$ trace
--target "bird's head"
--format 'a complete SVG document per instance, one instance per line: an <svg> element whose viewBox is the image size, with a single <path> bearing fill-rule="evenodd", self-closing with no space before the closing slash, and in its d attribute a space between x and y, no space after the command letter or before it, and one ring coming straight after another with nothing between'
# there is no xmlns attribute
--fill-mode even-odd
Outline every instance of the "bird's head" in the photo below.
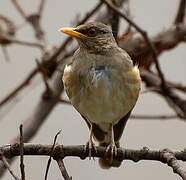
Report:
<svg viewBox="0 0 186 180"><path fill-rule="evenodd" d="M59 31L67 34L71 36L76 38L81 49L82 48L86 48L86 49L94 52L105 51L113 48L117 46L116 42L113 36L112 31L110 27L102 23L98 22L94 22L92 23L91 23L80 25L75 28L61 28Z"/></svg>

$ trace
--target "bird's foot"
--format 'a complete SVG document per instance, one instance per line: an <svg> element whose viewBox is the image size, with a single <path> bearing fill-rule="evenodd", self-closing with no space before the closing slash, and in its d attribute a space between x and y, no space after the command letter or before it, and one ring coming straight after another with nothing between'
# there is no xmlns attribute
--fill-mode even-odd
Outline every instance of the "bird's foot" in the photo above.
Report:
<svg viewBox="0 0 186 180"><path fill-rule="evenodd" d="M113 142L109 144L106 149L106 154L105 154L106 156L110 161L111 164L112 162L115 156L116 158L117 156L117 148L115 142ZM109 151L110 153L110 159L109 156Z"/></svg>
<svg viewBox="0 0 186 180"><path fill-rule="evenodd" d="M97 154L97 149L95 145L94 144L91 139L85 144L84 149L84 153L86 153L88 149L88 151L89 161L91 159L92 151L93 149ZM94 159L94 158L93 157L93 159Z"/></svg>

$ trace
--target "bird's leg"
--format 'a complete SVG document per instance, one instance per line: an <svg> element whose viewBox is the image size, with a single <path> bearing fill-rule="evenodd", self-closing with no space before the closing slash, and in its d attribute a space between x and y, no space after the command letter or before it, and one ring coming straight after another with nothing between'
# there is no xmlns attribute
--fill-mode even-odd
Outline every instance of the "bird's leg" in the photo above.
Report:
<svg viewBox="0 0 186 180"><path fill-rule="evenodd" d="M90 135L89 139L84 148L84 151L85 153L88 147L88 154L90 160L91 158L91 154L93 148L97 154L97 149L94 144L92 139L93 133L93 126L91 122L90 124Z"/></svg>
<svg viewBox="0 0 186 180"><path fill-rule="evenodd" d="M117 156L117 149L114 139L114 131L112 123L110 127L111 129L110 128L111 132L111 141L109 145L107 146L106 151L106 157L108 157L109 149L111 152L110 163L112 163L113 159L113 158Z"/></svg>

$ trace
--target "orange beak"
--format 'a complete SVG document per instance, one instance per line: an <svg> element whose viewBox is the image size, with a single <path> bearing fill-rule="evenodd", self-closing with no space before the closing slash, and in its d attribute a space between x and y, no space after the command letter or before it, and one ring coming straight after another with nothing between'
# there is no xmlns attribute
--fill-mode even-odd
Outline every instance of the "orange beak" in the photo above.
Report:
<svg viewBox="0 0 186 180"><path fill-rule="evenodd" d="M70 28L67 27L59 29L59 31L69 35L73 37L82 38L86 38L87 36L75 30L75 28Z"/></svg>

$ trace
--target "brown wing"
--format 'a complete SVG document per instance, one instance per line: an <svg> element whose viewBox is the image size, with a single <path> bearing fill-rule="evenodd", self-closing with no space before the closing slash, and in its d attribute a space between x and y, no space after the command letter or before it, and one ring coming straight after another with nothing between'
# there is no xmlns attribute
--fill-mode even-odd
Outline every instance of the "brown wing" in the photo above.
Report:
<svg viewBox="0 0 186 180"><path fill-rule="evenodd" d="M114 124L114 138L115 142L118 142L119 141L121 137L126 124L128 119L130 116L132 110L128 112L115 126Z"/></svg>

